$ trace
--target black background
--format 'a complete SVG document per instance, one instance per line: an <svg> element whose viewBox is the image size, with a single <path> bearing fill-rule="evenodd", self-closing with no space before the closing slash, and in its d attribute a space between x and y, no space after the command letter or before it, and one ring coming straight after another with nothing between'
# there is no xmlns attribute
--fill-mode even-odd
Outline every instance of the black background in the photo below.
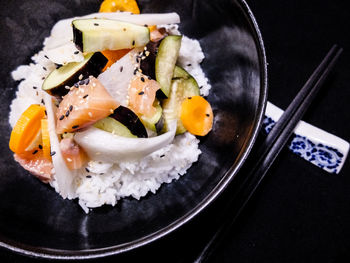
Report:
<svg viewBox="0 0 350 263"><path fill-rule="evenodd" d="M331 175L284 149L271 168L261 186L239 219L220 244L219 248L208 262L349 262L350 255L350 165L348 160L339 175ZM249 0L248 3L255 15L265 42L268 63L269 79L269 100L282 108L286 107L333 44L337 43L344 48L344 52L332 76L303 119L350 142L350 86L350 61L349 9L347 1L336 0L328 1L311 0L305 1ZM220 209L231 189L229 187L218 200L201 214L185 226L159 241L128 253L89 262L132 262L142 260L148 262L192 262L211 235L220 221ZM32 262L45 261L26 258L0 249L0 262Z"/></svg>

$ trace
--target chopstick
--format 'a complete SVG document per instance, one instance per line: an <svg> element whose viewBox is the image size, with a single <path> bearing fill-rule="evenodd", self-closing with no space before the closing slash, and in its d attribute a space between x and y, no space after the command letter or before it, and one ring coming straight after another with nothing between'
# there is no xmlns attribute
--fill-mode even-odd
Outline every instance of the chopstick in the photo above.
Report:
<svg viewBox="0 0 350 263"><path fill-rule="evenodd" d="M333 46L302 88L298 93L281 117L259 148L257 152L258 159L253 167L248 174L238 190L228 202L228 203L226 211L237 212L233 214L227 213L221 218L226 218L195 260L194 262L199 263L207 261L217 248L225 235L237 219L240 214L251 198L260 184L268 170L283 148L292 134L294 129L310 105L329 74L334 67L343 49L334 44Z"/></svg>

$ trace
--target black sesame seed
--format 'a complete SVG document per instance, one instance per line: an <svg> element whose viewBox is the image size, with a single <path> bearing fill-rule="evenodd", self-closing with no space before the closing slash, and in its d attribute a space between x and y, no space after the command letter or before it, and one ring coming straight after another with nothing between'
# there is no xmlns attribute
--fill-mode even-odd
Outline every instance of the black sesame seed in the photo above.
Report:
<svg viewBox="0 0 350 263"><path fill-rule="evenodd" d="M141 77L141 81L144 82L145 82L145 81L144 77Z"/></svg>
<svg viewBox="0 0 350 263"><path fill-rule="evenodd" d="M69 111L72 111L73 110L73 106L71 104L69 107Z"/></svg>
<svg viewBox="0 0 350 263"><path fill-rule="evenodd" d="M36 96L40 95L39 94L37 90L36 92Z"/></svg>
<svg viewBox="0 0 350 263"><path fill-rule="evenodd" d="M46 72L47 68L43 66L43 70L45 70Z"/></svg>
<svg viewBox="0 0 350 263"><path fill-rule="evenodd" d="M70 111L68 109L65 114L66 117L68 117L70 113Z"/></svg>
<svg viewBox="0 0 350 263"><path fill-rule="evenodd" d="M135 68L133 73L135 76L138 71L138 68Z"/></svg>
<svg viewBox="0 0 350 263"><path fill-rule="evenodd" d="M45 77L42 77L42 80L45 80Z"/></svg>
<svg viewBox="0 0 350 263"><path fill-rule="evenodd" d="M47 115L47 111L45 109L45 115Z"/></svg>
<svg viewBox="0 0 350 263"><path fill-rule="evenodd" d="M91 175L87 175L86 178L91 178Z"/></svg>
<svg viewBox="0 0 350 263"><path fill-rule="evenodd" d="M88 85L90 81L90 79L88 78L86 79L85 80L85 85Z"/></svg>
<svg viewBox="0 0 350 263"><path fill-rule="evenodd" d="M74 87L79 88L79 84L77 82L76 84L75 82Z"/></svg>
<svg viewBox="0 0 350 263"><path fill-rule="evenodd" d="M35 155L38 151L39 150L36 150L31 154Z"/></svg>
<svg viewBox="0 0 350 263"><path fill-rule="evenodd" d="M191 64L187 64L187 66L193 66Z"/></svg>
<svg viewBox="0 0 350 263"><path fill-rule="evenodd" d="M103 175L105 173L101 173L98 175Z"/></svg>
<svg viewBox="0 0 350 263"><path fill-rule="evenodd" d="M148 27L148 25L146 24L144 24L144 27Z"/></svg>
<svg viewBox="0 0 350 263"><path fill-rule="evenodd" d="M135 61L136 59L136 63L139 63L139 57L136 57Z"/></svg>
<svg viewBox="0 0 350 263"><path fill-rule="evenodd" d="M162 158L166 156L164 154L159 157Z"/></svg>
<svg viewBox="0 0 350 263"><path fill-rule="evenodd" d="M75 129L79 127L79 125L76 125L72 126L72 129Z"/></svg>
<svg viewBox="0 0 350 263"><path fill-rule="evenodd" d="M139 95L143 95L144 93L144 91L142 91L137 94Z"/></svg>
<svg viewBox="0 0 350 263"><path fill-rule="evenodd" d="M209 115L211 114L206 114L207 117L211 116Z"/></svg>
<svg viewBox="0 0 350 263"><path fill-rule="evenodd" d="M47 55L45 55L43 56L47 59L49 59Z"/></svg>
<svg viewBox="0 0 350 263"><path fill-rule="evenodd" d="M45 103L43 99L41 99L41 102L44 106L45 104Z"/></svg>
<svg viewBox="0 0 350 263"><path fill-rule="evenodd" d="M33 89L37 89L37 87L35 86L33 86Z"/></svg>
<svg viewBox="0 0 350 263"><path fill-rule="evenodd" d="M83 96L83 100L84 99L88 97L88 94L87 94Z"/></svg>
<svg viewBox="0 0 350 263"><path fill-rule="evenodd" d="M86 81L82 80L77 83L80 85L84 85L86 83L84 82Z"/></svg>
<svg viewBox="0 0 350 263"><path fill-rule="evenodd" d="M152 77L148 76L148 79L151 80L151 78Z"/></svg>
<svg viewBox="0 0 350 263"><path fill-rule="evenodd" d="M38 146L40 150L41 149L43 148L42 145L39 144Z"/></svg>
<svg viewBox="0 0 350 263"><path fill-rule="evenodd" d="M133 40L132 45L133 47L135 44L135 40Z"/></svg>
<svg viewBox="0 0 350 263"><path fill-rule="evenodd" d="M79 54L79 51L75 51L74 54Z"/></svg>
<svg viewBox="0 0 350 263"><path fill-rule="evenodd" d="M99 24L98 23L94 23L94 26L99 26Z"/></svg>
<svg viewBox="0 0 350 263"><path fill-rule="evenodd" d="M192 99L192 97L188 97L188 99Z"/></svg>
<svg viewBox="0 0 350 263"><path fill-rule="evenodd" d="M203 87L204 86L200 86L199 89L202 89Z"/></svg>
<svg viewBox="0 0 350 263"><path fill-rule="evenodd" d="M90 173L89 172L91 171L87 168L85 168L86 172Z"/></svg>
<svg viewBox="0 0 350 263"><path fill-rule="evenodd" d="M53 156L57 153L55 151L51 151L50 156Z"/></svg>
<svg viewBox="0 0 350 263"><path fill-rule="evenodd" d="M56 67L57 70L59 68L63 66L60 64L55 63Z"/></svg>
<svg viewBox="0 0 350 263"><path fill-rule="evenodd" d="M64 119L64 115L61 115L59 119L59 120L63 120Z"/></svg>
<svg viewBox="0 0 350 263"><path fill-rule="evenodd" d="M124 71L123 70L123 66L120 67L120 72Z"/></svg>

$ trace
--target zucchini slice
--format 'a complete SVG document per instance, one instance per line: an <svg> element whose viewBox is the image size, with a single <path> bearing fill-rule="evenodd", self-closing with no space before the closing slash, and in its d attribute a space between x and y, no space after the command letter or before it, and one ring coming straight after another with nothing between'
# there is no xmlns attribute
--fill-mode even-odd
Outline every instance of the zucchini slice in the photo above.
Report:
<svg viewBox="0 0 350 263"><path fill-rule="evenodd" d="M180 118L181 112L181 106L184 99L188 97L200 95L199 87L195 79L183 69L177 66L176 65L174 72L174 76L171 86L171 91L169 95L168 99L163 100L163 105L162 103L163 110L164 126L163 130L166 131L168 130L168 126L171 121L175 119L177 120L177 127L176 134L181 134L187 131L186 130L182 123Z"/></svg>
<svg viewBox="0 0 350 263"><path fill-rule="evenodd" d="M91 75L97 77L108 62L107 58L100 52L90 53L84 56L84 60L80 62L75 62L69 63L61 67L56 69L50 73L43 83L42 88L44 90L51 95L60 97L66 95L70 90L65 88L66 86L70 87L80 80L87 78Z"/></svg>
<svg viewBox="0 0 350 263"><path fill-rule="evenodd" d="M161 85L161 89L165 96L169 98L171 83L175 66L178 56L181 45L182 36L176 36L168 36L163 39L160 44L156 58L155 67L155 71L156 79L159 83Z"/></svg>
<svg viewBox="0 0 350 263"><path fill-rule="evenodd" d="M149 28L147 27L124 22L114 20L102 19L80 19L76 20L73 20L72 24L73 28L73 40L79 50L83 52L92 52L108 50L115 50L129 48L140 47L144 46L149 42L150 38Z"/></svg>
<svg viewBox="0 0 350 263"><path fill-rule="evenodd" d="M133 135L127 127L118 121L113 118L109 117L104 118L96 122L93 126L97 128L101 129L116 135L126 137L133 138L137 138L137 136Z"/></svg>

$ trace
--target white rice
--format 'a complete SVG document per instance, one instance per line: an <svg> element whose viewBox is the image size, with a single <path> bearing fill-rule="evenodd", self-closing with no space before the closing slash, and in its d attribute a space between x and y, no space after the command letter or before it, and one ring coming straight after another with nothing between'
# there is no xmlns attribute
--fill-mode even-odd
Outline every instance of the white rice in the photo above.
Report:
<svg viewBox="0 0 350 263"><path fill-rule="evenodd" d="M119 199L129 196L138 199L144 196L149 192L155 193L162 183L169 183L174 180L185 174L187 170L193 163L197 161L201 152L198 147L199 141L196 137L188 133L176 137L172 143L141 159L130 162L121 162L109 163L94 161L88 162L87 166L77 171L76 175L74 179L75 197L79 199L79 203L86 213L91 208L98 207L106 204L114 206ZM47 48L44 43L52 43L51 36L44 40L43 50L31 57L33 62L28 65L22 65L12 72L13 79L17 81L22 80L19 84L17 94L10 107L9 122L12 128L20 116L29 105L41 103L44 93L41 89L44 78L55 68L55 64L45 57ZM184 36L183 38L178 61L179 65L185 68L190 74L194 76L201 88L201 95L207 96L210 89L210 85L200 66L201 61L205 58L198 41L190 39ZM166 28L174 34L179 34L177 25L170 25ZM60 191L54 178L50 184L58 192Z"/></svg>

